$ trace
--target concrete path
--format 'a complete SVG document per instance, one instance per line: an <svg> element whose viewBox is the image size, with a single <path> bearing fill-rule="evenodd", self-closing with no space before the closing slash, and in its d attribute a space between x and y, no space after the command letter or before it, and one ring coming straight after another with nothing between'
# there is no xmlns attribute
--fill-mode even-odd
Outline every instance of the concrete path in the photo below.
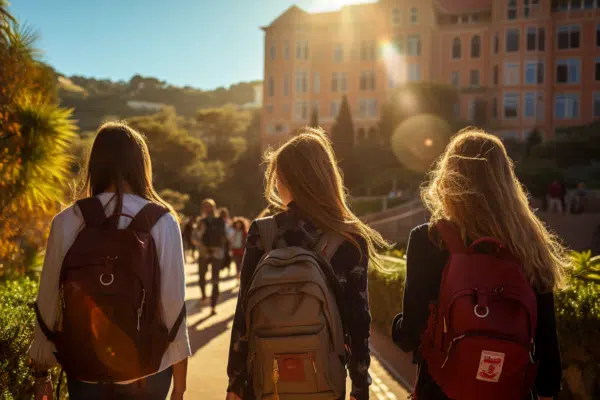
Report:
<svg viewBox="0 0 600 400"><path fill-rule="evenodd" d="M197 284L198 280L197 269L195 265L187 265L187 296L188 326L191 346L193 354L189 362L188 379L188 386L185 399L214 400L224 400L226 395L227 379L226 371L231 327L237 299L238 288L235 277L228 275L228 271L222 271L220 288L221 296L216 316L210 316L210 307L208 303L200 303L200 292ZM378 400L384 400L407 399L408 393L391 376L375 357L373 357L371 371L373 382L371 389L371 399ZM210 294L210 283L207 290Z"/></svg>

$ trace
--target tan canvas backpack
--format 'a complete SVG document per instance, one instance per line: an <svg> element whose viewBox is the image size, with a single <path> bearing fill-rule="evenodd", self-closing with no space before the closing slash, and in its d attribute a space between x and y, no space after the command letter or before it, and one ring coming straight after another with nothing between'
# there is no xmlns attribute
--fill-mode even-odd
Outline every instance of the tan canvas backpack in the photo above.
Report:
<svg viewBox="0 0 600 400"><path fill-rule="evenodd" d="M259 263L249 283L244 303L249 346L248 366L253 382L256 399L294 400L330 400L342 398L345 391L346 369L346 349L349 345L345 331L339 305L344 308L341 302L341 287L329 263L344 238L325 235L314 251L298 247L273 248L277 227L274 219L270 217L257 221L258 227L265 250L265 255Z"/></svg>

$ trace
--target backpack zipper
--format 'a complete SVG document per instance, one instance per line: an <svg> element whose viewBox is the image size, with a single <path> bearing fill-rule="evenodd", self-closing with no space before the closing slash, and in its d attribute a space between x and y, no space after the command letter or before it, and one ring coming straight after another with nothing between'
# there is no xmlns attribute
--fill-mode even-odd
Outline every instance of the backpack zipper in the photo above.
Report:
<svg viewBox="0 0 600 400"><path fill-rule="evenodd" d="M273 361L273 373L274 393L274 400L279 400L278 388L279 374L279 369L278 362L276 358L274 358Z"/></svg>
<svg viewBox="0 0 600 400"><path fill-rule="evenodd" d="M467 335L463 334L454 338L450 344L446 352L446 357L441 367L443 369L445 366L449 358L450 352L452 348L455 343L456 342L462 339Z"/></svg>
<svg viewBox="0 0 600 400"><path fill-rule="evenodd" d="M145 289L142 289L143 293L141 302L140 306L137 311L137 331L140 331L140 321L142 314L143 308L145 301L145 297L146 293Z"/></svg>
<svg viewBox="0 0 600 400"><path fill-rule="evenodd" d="M315 384L317 389L318 392L318 384L317 371L315 361L313 356L311 354L310 358L312 365L314 373L315 380Z"/></svg>

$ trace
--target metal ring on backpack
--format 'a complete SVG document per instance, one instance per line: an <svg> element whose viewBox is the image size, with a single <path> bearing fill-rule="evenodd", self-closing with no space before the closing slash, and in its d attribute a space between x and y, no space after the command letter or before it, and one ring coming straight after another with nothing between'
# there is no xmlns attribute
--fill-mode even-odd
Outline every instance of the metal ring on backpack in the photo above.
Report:
<svg viewBox="0 0 600 400"><path fill-rule="evenodd" d="M105 275L104 273L100 275L100 283L105 286L107 286L111 285L114 281L114 276L111 272L110 277L110 281L106 283L103 280L103 276Z"/></svg>
<svg viewBox="0 0 600 400"><path fill-rule="evenodd" d="M474 308L474 314L479 318L486 318L489 314L489 307L485 306L485 312L484 314L480 314L478 311L479 305L475 305Z"/></svg>

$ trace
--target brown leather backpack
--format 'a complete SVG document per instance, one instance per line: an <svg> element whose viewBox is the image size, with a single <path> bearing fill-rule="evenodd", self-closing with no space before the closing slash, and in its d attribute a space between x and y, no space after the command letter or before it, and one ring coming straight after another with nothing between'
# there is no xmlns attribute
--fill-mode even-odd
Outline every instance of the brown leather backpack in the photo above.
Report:
<svg viewBox="0 0 600 400"><path fill-rule="evenodd" d="M150 202L134 217L126 216L133 219L126 229L117 229L118 219L125 214L116 214L107 218L102 204L98 198L92 197L77 202L85 221L85 225L64 258L59 278L60 310L54 331L50 331L37 311L38 322L45 334L56 346L56 357L70 378L85 381L108 383L135 379L158 371L164 352L174 339L185 316L185 306L170 331L164 324L161 307L161 274L155 244L150 232L154 224L169 210Z"/></svg>

